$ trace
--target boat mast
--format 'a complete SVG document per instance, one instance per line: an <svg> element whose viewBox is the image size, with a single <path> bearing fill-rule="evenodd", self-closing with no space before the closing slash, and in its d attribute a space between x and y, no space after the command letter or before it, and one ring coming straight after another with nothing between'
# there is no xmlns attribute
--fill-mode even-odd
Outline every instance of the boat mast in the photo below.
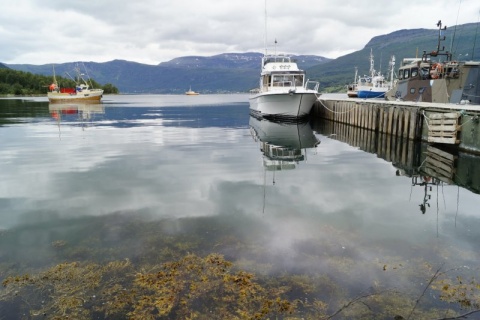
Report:
<svg viewBox="0 0 480 320"><path fill-rule="evenodd" d="M264 45L265 55L267 55L267 0L265 0L264 11Z"/></svg>
<svg viewBox="0 0 480 320"><path fill-rule="evenodd" d="M454 29L453 35L451 41L450 48L450 52L453 52L453 46L456 33L457 25L458 25L458 21L461 5L462 0L460 0L459 3L458 11L457 12L457 16Z"/></svg>
<svg viewBox="0 0 480 320"><path fill-rule="evenodd" d="M440 51L440 44L442 40L443 42L446 38L443 31L445 31L447 27L446 26L442 28L442 23L440 19L437 24L437 26L439 29L438 37L437 48L437 53L444 50L445 49L444 45Z"/></svg>
<svg viewBox="0 0 480 320"><path fill-rule="evenodd" d="M87 76L88 82L84 80L91 88L93 88L93 84L91 79L88 73L88 71L83 61L82 60L82 64L85 71L85 75Z"/></svg>
<svg viewBox="0 0 480 320"><path fill-rule="evenodd" d="M390 88L392 88L394 83L395 64L395 56L393 55L391 56L390 65Z"/></svg>
<svg viewBox="0 0 480 320"><path fill-rule="evenodd" d="M477 36L478 26L480 22L480 9L479 11L479 15L477 20L477 24L476 26L474 42L473 41L472 57L471 59L473 62L475 53L475 48Z"/></svg>
<svg viewBox="0 0 480 320"><path fill-rule="evenodd" d="M375 76L374 64L374 60L373 51L371 48L370 59L370 74L372 78Z"/></svg>
<svg viewBox="0 0 480 320"><path fill-rule="evenodd" d="M56 78L55 70L54 65L52 65L53 69L53 80L54 84L58 87L58 84Z"/></svg>

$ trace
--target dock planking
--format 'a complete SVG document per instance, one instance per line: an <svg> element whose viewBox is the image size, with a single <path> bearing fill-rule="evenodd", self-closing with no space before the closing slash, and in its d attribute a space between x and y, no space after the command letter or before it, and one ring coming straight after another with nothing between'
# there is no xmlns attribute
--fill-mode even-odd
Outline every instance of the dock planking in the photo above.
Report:
<svg viewBox="0 0 480 320"><path fill-rule="evenodd" d="M315 104L312 112L313 116L340 123L358 127L390 135L397 136L412 140L420 140L435 144L455 145L462 150L480 154L480 106L467 104L449 104L418 102L390 101L373 99L334 99L321 97Z"/></svg>

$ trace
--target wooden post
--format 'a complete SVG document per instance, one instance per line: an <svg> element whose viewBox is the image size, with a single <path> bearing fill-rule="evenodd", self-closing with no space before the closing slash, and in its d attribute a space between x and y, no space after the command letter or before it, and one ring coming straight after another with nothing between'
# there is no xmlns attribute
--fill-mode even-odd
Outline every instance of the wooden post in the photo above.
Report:
<svg viewBox="0 0 480 320"><path fill-rule="evenodd" d="M399 112L398 108L395 107L393 112L392 125L392 129L391 134L394 136L396 136L397 132L398 113Z"/></svg>
<svg viewBox="0 0 480 320"><path fill-rule="evenodd" d="M372 103L372 105L370 105L369 116L369 126L368 126L371 131L373 128L373 116L375 107Z"/></svg>
<svg viewBox="0 0 480 320"><path fill-rule="evenodd" d="M388 133L388 126L389 112L389 108L388 106L384 108L383 117L383 127L382 132L384 133Z"/></svg>
<svg viewBox="0 0 480 320"><path fill-rule="evenodd" d="M408 138L409 121L411 110L410 108L404 108L404 113L403 124L404 122L403 128L402 137L407 138Z"/></svg>
<svg viewBox="0 0 480 320"><path fill-rule="evenodd" d="M393 106L389 106L388 115L387 133L390 134L392 134L392 127L394 111L395 108Z"/></svg>

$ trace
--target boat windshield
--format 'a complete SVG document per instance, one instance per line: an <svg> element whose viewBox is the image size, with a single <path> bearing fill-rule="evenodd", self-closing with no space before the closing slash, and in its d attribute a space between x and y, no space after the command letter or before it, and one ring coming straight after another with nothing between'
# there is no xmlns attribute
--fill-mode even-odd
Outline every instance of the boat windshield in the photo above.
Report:
<svg viewBox="0 0 480 320"><path fill-rule="evenodd" d="M304 80L304 75L302 74L292 75L294 74L280 74L276 75L272 75L272 86L277 87L292 87L303 86Z"/></svg>
<svg viewBox="0 0 480 320"><path fill-rule="evenodd" d="M263 58L264 61L264 65L268 63L288 63L292 62L291 57L287 56L267 56Z"/></svg>

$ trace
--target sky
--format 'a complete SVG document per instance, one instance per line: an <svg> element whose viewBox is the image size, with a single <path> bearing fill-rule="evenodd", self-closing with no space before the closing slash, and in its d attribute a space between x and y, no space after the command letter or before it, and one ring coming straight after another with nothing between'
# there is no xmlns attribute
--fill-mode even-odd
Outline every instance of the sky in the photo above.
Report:
<svg viewBox="0 0 480 320"><path fill-rule="evenodd" d="M371 38L403 29L435 29L438 19L447 27L467 23L478 23L480 15L480 2L476 0L392 0L388 1L370 0L344 0L340 1L312 0L266 0L248 0L237 1L203 0L147 0L135 1L113 0L80 1L48 0L15 0L2 3L0 13L0 62L8 64L31 64L35 65L81 61L105 62L119 59L153 65L183 56L210 56L223 53L265 52L265 42L270 53L274 51L291 54L316 55L334 59L363 48Z"/></svg>

